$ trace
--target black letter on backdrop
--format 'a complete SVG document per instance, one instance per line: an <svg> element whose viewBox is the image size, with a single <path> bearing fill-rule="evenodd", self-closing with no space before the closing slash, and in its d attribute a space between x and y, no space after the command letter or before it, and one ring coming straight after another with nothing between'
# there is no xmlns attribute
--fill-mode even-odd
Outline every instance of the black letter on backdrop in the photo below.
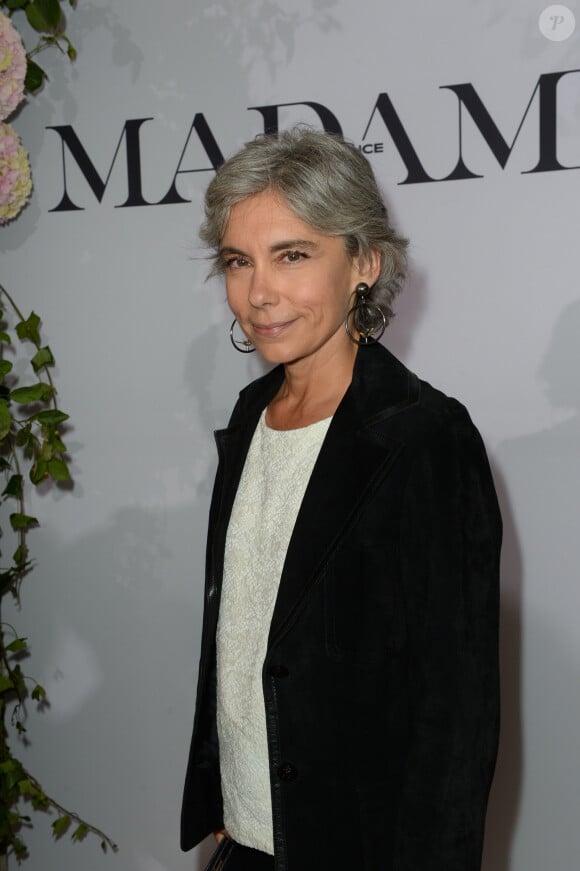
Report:
<svg viewBox="0 0 580 871"><path fill-rule="evenodd" d="M168 204L187 203L192 201L181 197L176 188L176 180L178 175L188 173L210 171L210 169L217 170L220 165L224 162L223 156L209 126L202 113L197 113L191 126L182 151L172 183L167 193L158 204ZM211 168L180 170L181 164L192 133L194 128L212 164Z"/></svg>
<svg viewBox="0 0 580 871"><path fill-rule="evenodd" d="M539 91L539 132L540 156L537 165L525 173L531 173L580 168L577 166L569 167L561 165L557 158L557 131L556 90L559 79L563 76L580 70L572 70L545 74L540 76L528 103L511 144L507 143L471 83L445 86L440 87L454 91L459 101L459 159L455 168L444 180L453 180L480 177L470 171L463 162L462 147L462 104L466 108L501 167L505 168L537 91Z"/></svg>
<svg viewBox="0 0 580 871"><path fill-rule="evenodd" d="M388 94L383 92L379 94L377 101L373 109L362 138L366 138L370 125L377 110L382 118L399 153L404 162L408 172L407 176L400 184L407 184L439 181L431 177L426 173Z"/></svg>
<svg viewBox="0 0 580 871"><path fill-rule="evenodd" d="M119 139L106 177L103 181L71 125L46 127L57 132L61 138L64 193L60 203L50 211L60 211L83 210L83 208L74 204L68 195L67 187L65 145L66 145L98 201L101 202L111 174L123 137L125 137L126 148L128 196L125 202L116 207L140 206L153 205L144 200L141 188L141 165L139 131L142 124L152 118L127 120Z"/></svg>
<svg viewBox="0 0 580 871"><path fill-rule="evenodd" d="M264 121L264 133L269 134L277 134L279 131L278 109L282 107L295 106L308 106L316 112L322 123L323 129L327 132L342 135L342 129L335 115L323 105L316 102L304 101L270 105L261 107L248 107L248 110L254 110L258 111L262 114Z"/></svg>

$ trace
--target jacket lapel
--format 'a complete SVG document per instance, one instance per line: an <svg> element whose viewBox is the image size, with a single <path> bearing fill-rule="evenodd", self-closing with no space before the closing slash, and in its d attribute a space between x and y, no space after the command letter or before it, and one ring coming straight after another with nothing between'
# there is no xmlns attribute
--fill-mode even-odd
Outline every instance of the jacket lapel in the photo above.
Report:
<svg viewBox="0 0 580 871"><path fill-rule="evenodd" d="M270 648L290 625L309 591L316 582L337 543L342 540L362 505L387 473L402 447L400 440L387 438L376 427L380 423L418 399L418 380L382 347L372 346L361 350L358 355L352 382L333 418L307 487L290 542L283 570L269 637Z"/></svg>

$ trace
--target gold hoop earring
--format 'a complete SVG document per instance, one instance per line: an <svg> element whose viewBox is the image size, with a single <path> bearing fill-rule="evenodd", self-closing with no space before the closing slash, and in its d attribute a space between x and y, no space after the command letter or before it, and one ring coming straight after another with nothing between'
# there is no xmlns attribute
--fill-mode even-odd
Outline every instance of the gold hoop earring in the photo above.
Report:
<svg viewBox="0 0 580 871"><path fill-rule="evenodd" d="M237 319L234 319L230 328L229 334L232 345L238 351L242 353L252 353L257 349L253 346L251 341L245 336L241 339L236 338L234 335L234 330L237 324Z"/></svg>
<svg viewBox="0 0 580 871"><path fill-rule="evenodd" d="M379 306L368 299L370 292L369 284L362 282L355 287L356 300L354 305L347 314L345 320L345 329L351 341L360 346L373 344L379 341L385 330L387 324L385 314ZM352 319L352 327L358 334L358 339L354 334L349 323Z"/></svg>

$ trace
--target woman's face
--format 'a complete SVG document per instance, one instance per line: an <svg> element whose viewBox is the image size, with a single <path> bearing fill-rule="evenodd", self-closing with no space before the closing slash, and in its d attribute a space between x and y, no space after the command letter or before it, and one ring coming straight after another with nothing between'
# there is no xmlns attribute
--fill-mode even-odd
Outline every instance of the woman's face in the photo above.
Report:
<svg viewBox="0 0 580 871"><path fill-rule="evenodd" d="M355 261L347 255L342 237L324 236L295 215L280 196L269 190L245 199L234 206L221 243L221 256L224 261L228 302L243 331L266 360L273 363L291 363L309 358L313 361L353 348L343 326L356 283L367 279Z"/></svg>

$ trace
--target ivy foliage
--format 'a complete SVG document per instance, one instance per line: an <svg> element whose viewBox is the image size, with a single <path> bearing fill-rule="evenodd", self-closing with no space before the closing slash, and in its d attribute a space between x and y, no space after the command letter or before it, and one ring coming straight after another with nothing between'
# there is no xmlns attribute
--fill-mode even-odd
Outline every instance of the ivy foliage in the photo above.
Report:
<svg viewBox="0 0 580 871"><path fill-rule="evenodd" d="M54 364L54 358L50 348L42 343L40 332L40 318L34 311L25 319L18 310L14 335L7 331L6 312L1 303L9 298L3 287L0 291L0 315L2 319L0 335L0 469L5 475L6 483L0 494L0 500L14 504L14 509L10 514L10 525L18 537L18 546L12 557L11 564L0 572L0 596L8 592L17 598L21 580L31 567L26 540L27 531L38 525L37 519L25 512L23 467L28 466L28 477L35 486L49 479L60 482L71 480L62 433L63 426L69 416L58 408L50 369ZM10 357L14 356L16 340L23 346L32 346L30 365L31 373L25 384L20 384L13 371L13 363Z"/></svg>
<svg viewBox="0 0 580 871"><path fill-rule="evenodd" d="M0 505L8 508L8 529L0 529L1 544L9 543L10 557L0 555L0 610L6 595L19 601L21 582L34 566L28 546L28 535L40 522L27 511L25 500L30 487L65 486L71 479L63 435L69 416L59 408L51 371L55 361L51 349L42 339L40 317L33 311L26 317L7 290L0 284ZM51 831L56 839L68 833L73 841L81 842L89 833L98 836L103 852L118 850L113 841L99 829L60 805L42 786L12 752L13 739L26 741L26 704L31 702L41 709L46 703L45 689L22 669L30 651L28 639L22 636L9 624L3 623L0 615L0 871L8 868L8 857L14 857L19 863L29 855L21 833L34 824L28 810L56 812ZM62 2L58 0L0 0L0 11L9 16L23 16L38 35L38 43L27 55L26 91L37 92L48 76L32 58L45 48L55 46L72 61L76 52L65 32L67 22ZM64 0L64 6L74 7L76 0Z"/></svg>
<svg viewBox="0 0 580 871"><path fill-rule="evenodd" d="M9 521L16 548L7 564L0 568L0 603L7 594L18 600L22 580L33 566L27 540L29 532L39 524L37 518L27 513L25 505L27 478L33 486L61 484L71 480L63 431L69 416L58 407L51 371L55 361L50 347L42 342L40 317L33 311L26 318L7 291L0 284L0 473L4 478L4 487L0 491L0 502L11 505ZM26 734L26 701L33 701L41 708L46 702L46 690L35 680L24 672L22 666L29 654L28 638L20 636L11 625L0 623L0 857L13 855L19 863L27 857L27 849L21 835L22 830L32 826L31 817L25 812L29 807L36 811L56 811L56 818L52 823L53 836L57 839L66 834L79 843L90 833L98 835L103 852L117 849L115 844L101 831L61 805L44 791L41 785L13 754L9 740L9 724L21 740ZM23 385L15 373L12 360L20 360L22 349L28 352L29 368Z"/></svg>
<svg viewBox="0 0 580 871"><path fill-rule="evenodd" d="M66 15L60 0L0 0L0 7L6 15L22 12L31 28L38 34L38 41L35 47L27 52L27 68L25 82L26 91L33 94L40 89L47 78L46 71L32 58L46 48L54 46L67 55L72 62L76 59L77 52L65 32L66 26ZM74 7L76 0L62 0L65 6Z"/></svg>

